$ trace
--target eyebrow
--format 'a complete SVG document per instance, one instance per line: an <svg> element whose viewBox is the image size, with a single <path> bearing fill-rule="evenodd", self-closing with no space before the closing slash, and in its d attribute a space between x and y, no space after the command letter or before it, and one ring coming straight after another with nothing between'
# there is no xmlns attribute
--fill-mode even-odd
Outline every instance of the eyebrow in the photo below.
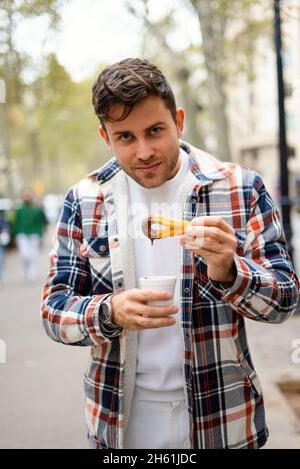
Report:
<svg viewBox="0 0 300 469"><path fill-rule="evenodd" d="M162 121L158 121L152 124L143 131L146 132L153 128L160 126L165 124L166 123ZM113 136L121 135L127 133L133 133L129 130L124 130L120 131L117 131L113 132Z"/></svg>

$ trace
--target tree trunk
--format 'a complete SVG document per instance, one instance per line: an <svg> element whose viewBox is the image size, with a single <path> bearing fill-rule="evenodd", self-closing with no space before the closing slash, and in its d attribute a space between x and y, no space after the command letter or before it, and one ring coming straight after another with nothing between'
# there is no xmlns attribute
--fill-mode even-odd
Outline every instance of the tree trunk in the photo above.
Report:
<svg viewBox="0 0 300 469"><path fill-rule="evenodd" d="M175 75L180 85L183 104L183 106L186 112L186 117L187 129L185 133L185 138L190 141L190 143L205 150L205 144L202 131L197 124L197 118L199 113L198 106L195 95L188 82L190 74L189 70L181 61L175 52L175 51L170 48L165 38L154 25L146 18L144 18L144 22L149 31L152 34L157 37L161 45L168 55L175 67Z"/></svg>
<svg viewBox="0 0 300 469"><path fill-rule="evenodd" d="M228 121L226 113L226 99L225 86L226 82L224 70L225 59L224 46L224 40L226 21L226 16L225 12L221 12L216 9L216 3L209 0L190 0L197 13L200 25L203 44L203 50L208 79L209 92L217 146L217 156L222 160L227 161L231 161L231 154L228 131Z"/></svg>

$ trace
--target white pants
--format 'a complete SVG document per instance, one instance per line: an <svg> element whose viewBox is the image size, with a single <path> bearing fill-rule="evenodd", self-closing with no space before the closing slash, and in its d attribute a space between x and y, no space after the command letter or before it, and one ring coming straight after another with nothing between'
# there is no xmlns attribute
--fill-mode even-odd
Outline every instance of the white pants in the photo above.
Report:
<svg viewBox="0 0 300 469"><path fill-rule="evenodd" d="M19 251L20 256L23 262L25 270L25 273L27 280L35 280L37 272L37 259L39 250L40 236L33 234L34 235L18 234L16 237L17 246Z"/></svg>
<svg viewBox="0 0 300 469"><path fill-rule="evenodd" d="M124 449L190 449L189 434L189 419L187 406L185 401L154 401L138 400L134 399L132 405L132 409L128 427L125 433Z"/></svg>

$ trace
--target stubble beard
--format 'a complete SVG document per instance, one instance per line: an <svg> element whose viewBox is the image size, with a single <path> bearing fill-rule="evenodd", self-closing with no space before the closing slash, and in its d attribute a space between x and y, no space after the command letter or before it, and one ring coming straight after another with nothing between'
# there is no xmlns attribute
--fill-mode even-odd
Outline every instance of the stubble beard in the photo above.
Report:
<svg viewBox="0 0 300 469"><path fill-rule="evenodd" d="M139 176L134 169L128 170L124 168L125 172L140 185L148 189L159 187L169 180L175 176L174 171L178 162L179 154L179 145L176 154L170 158L163 158L159 160L162 161L161 167L162 165L164 168L159 167L159 173L155 177Z"/></svg>

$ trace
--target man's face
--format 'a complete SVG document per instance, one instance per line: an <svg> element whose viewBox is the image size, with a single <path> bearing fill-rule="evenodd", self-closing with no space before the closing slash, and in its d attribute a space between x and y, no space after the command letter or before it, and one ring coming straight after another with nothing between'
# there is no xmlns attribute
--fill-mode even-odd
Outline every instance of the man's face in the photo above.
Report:
<svg viewBox="0 0 300 469"><path fill-rule="evenodd" d="M179 140L183 131L184 112L182 108L177 110L175 123L170 111L160 97L150 96L135 105L127 118L118 122L105 122L106 131L100 127L99 132L115 155L122 169L139 184L147 188L152 188L160 186L175 175L180 167L179 150ZM124 108L121 104L113 104L110 110L110 114L113 119L117 119L122 115Z"/></svg>
<svg viewBox="0 0 300 469"><path fill-rule="evenodd" d="M33 194L30 190L26 190L24 191L23 191L22 195L22 199L25 204L32 204L33 202Z"/></svg>

